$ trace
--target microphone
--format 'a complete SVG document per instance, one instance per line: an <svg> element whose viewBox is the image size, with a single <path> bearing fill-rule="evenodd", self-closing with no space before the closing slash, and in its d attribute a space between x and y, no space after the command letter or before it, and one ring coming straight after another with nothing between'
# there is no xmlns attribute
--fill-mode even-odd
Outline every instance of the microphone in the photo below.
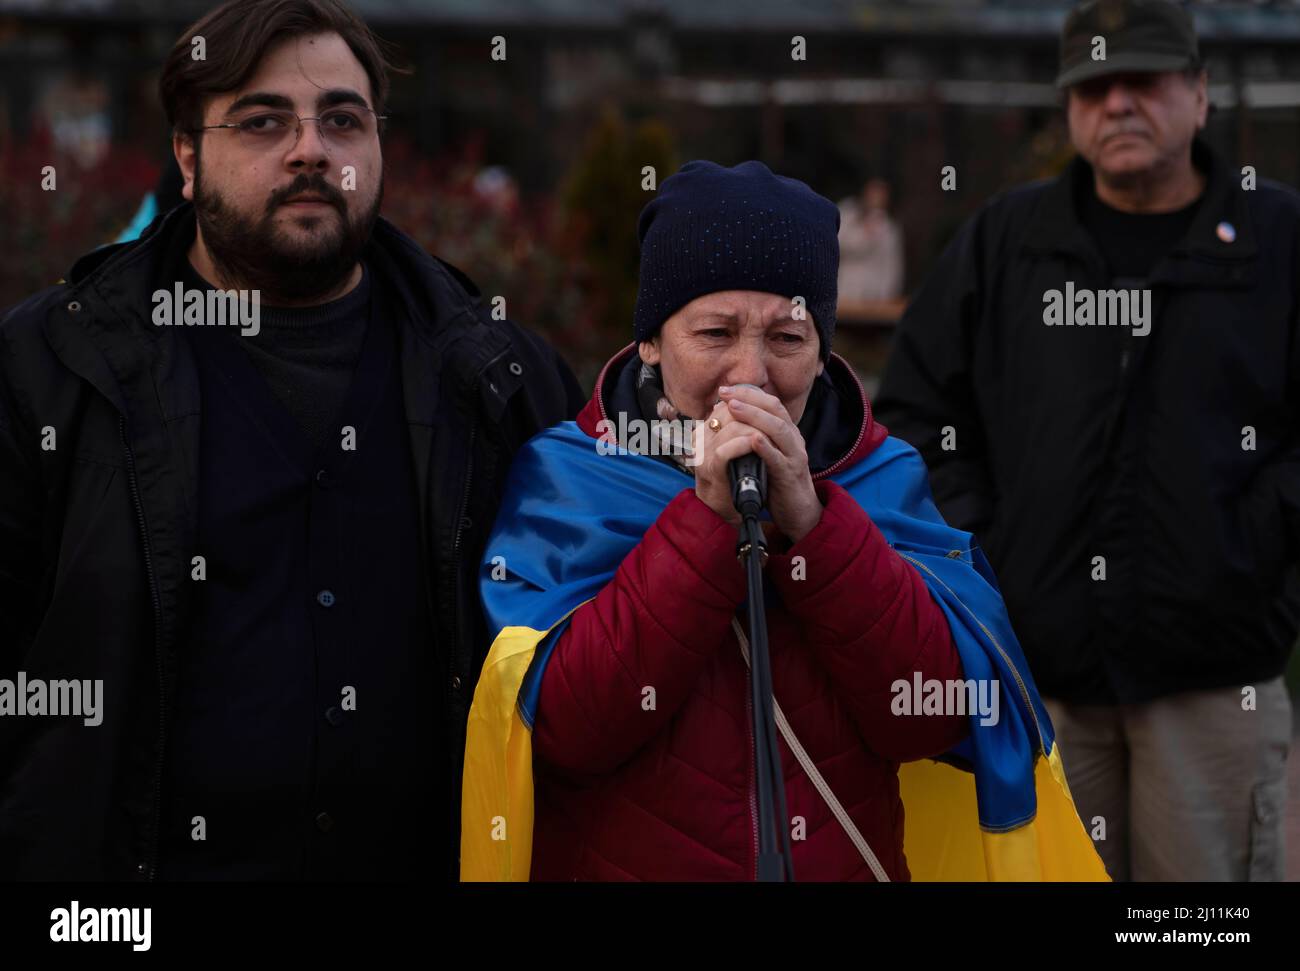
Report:
<svg viewBox="0 0 1300 971"><path fill-rule="evenodd" d="M734 506L741 515L756 517L765 504L767 496L767 475L765 462L755 453L751 452L730 461L728 465L728 472ZM757 387L753 385L734 385L738 386Z"/></svg>
<svg viewBox="0 0 1300 971"><path fill-rule="evenodd" d="M767 487L766 465L759 456L751 452L730 461L728 467L733 503L742 516L756 516L766 503Z"/></svg>
<svg viewBox="0 0 1300 971"><path fill-rule="evenodd" d="M757 876L760 881L794 881L788 830L783 820L788 819L785 789L776 732L762 570L768 559L765 540L758 517L767 497L767 465L757 454L750 452L728 462L728 473L735 507L741 515L736 552L746 574L752 676L750 685L755 746L755 781L759 838Z"/></svg>

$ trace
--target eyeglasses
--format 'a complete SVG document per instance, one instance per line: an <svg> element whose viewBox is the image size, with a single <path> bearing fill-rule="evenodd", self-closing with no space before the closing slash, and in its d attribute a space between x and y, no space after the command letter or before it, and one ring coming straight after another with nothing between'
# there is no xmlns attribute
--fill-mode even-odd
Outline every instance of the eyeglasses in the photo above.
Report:
<svg viewBox="0 0 1300 971"><path fill-rule="evenodd" d="M189 129L193 133L217 129L230 129L235 131L243 147L256 152L282 152L296 144L304 122L315 121L326 152L332 152L360 147L381 131L388 116L379 116L367 107L348 105L329 109L318 117L302 117L285 110L260 111L237 122Z"/></svg>

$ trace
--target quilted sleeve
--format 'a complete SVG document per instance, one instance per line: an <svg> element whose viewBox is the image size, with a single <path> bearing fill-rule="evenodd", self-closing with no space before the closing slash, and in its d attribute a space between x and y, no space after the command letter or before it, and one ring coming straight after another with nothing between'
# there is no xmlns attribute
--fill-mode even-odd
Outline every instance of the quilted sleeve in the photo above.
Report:
<svg viewBox="0 0 1300 971"><path fill-rule="evenodd" d="M533 754L553 768L575 776L599 776L618 767L668 725L690 694L711 655L729 640L730 619L745 596L745 579L735 553L736 531L687 488L677 495L619 567L613 579L591 601L577 610L556 645L542 679L533 737Z"/></svg>
<svg viewBox="0 0 1300 971"><path fill-rule="evenodd" d="M791 549L770 558L766 570L788 610L802 621L806 638L872 751L896 763L941 754L959 741L967 730L967 716L954 714L908 715L894 714L895 683L901 680L912 686L915 672L925 681L963 678L961 664L942 610L915 569L896 553L860 505L840 485L822 480L815 485L824 508L820 523Z"/></svg>

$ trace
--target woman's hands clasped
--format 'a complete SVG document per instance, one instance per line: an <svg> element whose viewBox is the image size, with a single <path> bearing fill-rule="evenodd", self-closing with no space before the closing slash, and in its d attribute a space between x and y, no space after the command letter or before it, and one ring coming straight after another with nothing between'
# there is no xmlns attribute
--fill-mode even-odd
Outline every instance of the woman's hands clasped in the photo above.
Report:
<svg viewBox="0 0 1300 971"><path fill-rule="evenodd" d="M733 505L728 472L728 462L752 451L766 463L768 482L768 510L777 529L794 545L818 524L823 509L814 489L803 437L779 398L748 385L720 388L720 400L697 430L696 495L726 521L738 527L741 520Z"/></svg>

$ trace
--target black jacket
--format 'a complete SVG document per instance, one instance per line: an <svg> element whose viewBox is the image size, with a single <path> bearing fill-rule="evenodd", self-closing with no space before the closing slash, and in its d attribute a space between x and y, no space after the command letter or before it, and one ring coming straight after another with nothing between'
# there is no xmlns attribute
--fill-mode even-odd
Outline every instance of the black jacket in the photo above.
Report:
<svg viewBox="0 0 1300 971"><path fill-rule="evenodd" d="M193 237L194 210L187 204L156 221L138 242L97 250L77 262L66 281L14 307L0 323L0 677L103 679L103 723L90 728L77 718L0 717L0 879L151 879L156 870L161 776L177 650L192 612L191 559L194 545L201 396L189 340L149 320L162 257ZM398 319L403 400L421 507L418 526L430 609L442 647L443 678L428 689L444 693L451 743L444 766L449 817L458 821L465 724L475 682L489 643L477 597L476 572L513 452L538 430L576 414L583 397L570 371L544 342L511 322L493 320L470 281L381 219L365 256ZM458 832L445 836L458 851Z"/></svg>
<svg viewBox="0 0 1300 971"><path fill-rule="evenodd" d="M1008 191L987 204L961 230L905 312L876 404L877 417L924 454L938 506L950 523L975 532L993 564L1038 685L1045 695L1078 702L1137 702L1176 692L1252 682L1281 674L1300 619L1300 327L1300 195L1262 180L1253 191L1198 140L1193 159L1209 178L1191 229L1151 271L1151 333L1139 338L1124 327L1046 326L1044 295L1049 290L1108 288L1105 264L1077 215L1076 199L1092 184L1091 167L1077 158L1061 177Z"/></svg>

